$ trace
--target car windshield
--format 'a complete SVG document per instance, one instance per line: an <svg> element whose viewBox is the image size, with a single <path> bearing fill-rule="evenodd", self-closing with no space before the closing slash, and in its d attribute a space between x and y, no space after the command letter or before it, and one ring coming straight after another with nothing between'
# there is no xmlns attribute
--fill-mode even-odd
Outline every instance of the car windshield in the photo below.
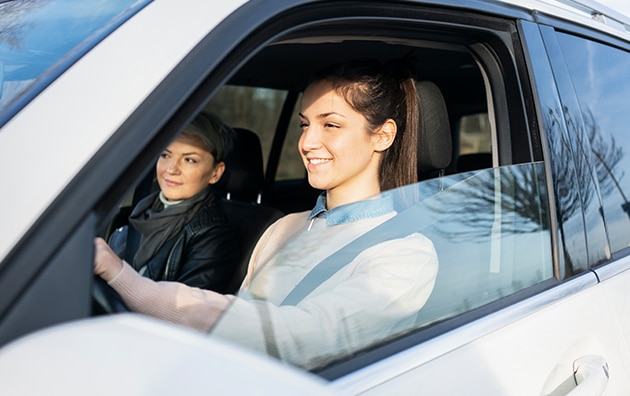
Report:
<svg viewBox="0 0 630 396"><path fill-rule="evenodd" d="M544 168L542 163L529 163L455 174L384 192L373 199L342 206L334 209L302 213L302 230L283 238L283 228L276 223L272 232L260 240L269 245L277 244L283 248L273 258L252 256L250 272L237 298L212 330L214 334L249 346L310 370L317 370L334 362L346 359L384 342L477 308L552 277L551 244ZM361 219L348 222L350 210ZM328 228L330 222L342 225ZM311 217L316 212L325 216ZM266 264L257 268L258 261Z"/></svg>
<svg viewBox="0 0 630 396"><path fill-rule="evenodd" d="M120 0L100 1L78 0L15 0L0 3L0 126L4 125L9 119L45 87L117 26L150 1L146 0Z"/></svg>

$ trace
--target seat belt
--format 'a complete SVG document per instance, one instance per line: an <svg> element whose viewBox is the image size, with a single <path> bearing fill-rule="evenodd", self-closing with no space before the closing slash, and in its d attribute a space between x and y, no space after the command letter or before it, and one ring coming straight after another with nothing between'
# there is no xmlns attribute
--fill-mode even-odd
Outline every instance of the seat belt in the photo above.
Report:
<svg viewBox="0 0 630 396"><path fill-rule="evenodd" d="M300 302L317 287L352 261L363 251L382 242L402 238L423 230L441 221L440 217L421 224L413 223L410 219L421 219L427 217L422 215L429 210L427 204L438 199L443 199L445 194L449 194L470 183L470 181L494 170L490 168L473 174L444 189L441 180L438 192L419 202L403 210L391 218L350 242L346 245L333 253L311 269L283 300L280 305L295 306Z"/></svg>
<svg viewBox="0 0 630 396"><path fill-rule="evenodd" d="M389 240L401 238L409 235L431 224L427 224L420 227L416 224L412 224L408 219L422 211L422 208L418 205L414 205L403 211L350 242L343 247L333 253L310 270L306 275L291 291L280 304L281 306L285 305L294 306L300 302L317 287L348 264L357 256L366 249L375 245Z"/></svg>

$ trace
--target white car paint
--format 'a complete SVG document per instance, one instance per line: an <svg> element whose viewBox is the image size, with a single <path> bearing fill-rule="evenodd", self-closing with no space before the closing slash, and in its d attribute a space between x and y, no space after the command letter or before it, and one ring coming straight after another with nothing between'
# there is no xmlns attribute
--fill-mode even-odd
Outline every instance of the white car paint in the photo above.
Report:
<svg viewBox="0 0 630 396"><path fill-rule="evenodd" d="M0 355L0 393L4 395L48 395L52 396L111 395L157 396L162 395L260 395L273 394L325 396L334 394L321 379L262 355L253 354L237 346L205 336L200 333L134 314L121 314L97 319L89 319L53 327L30 335L5 347Z"/></svg>
<svg viewBox="0 0 630 396"><path fill-rule="evenodd" d="M596 357L607 363L609 377L602 395L625 395L630 389L630 355L627 345L627 328L614 324L628 320L617 305L602 308L601 302L611 298L611 294L618 296L630 281L630 269L613 279L597 284L589 273L581 282L582 291L563 297L561 287L501 311L422 344L384 361L335 381L334 388L345 394L388 395L405 390L416 389L427 395L476 395L475 389L483 389L483 395L564 395L576 388L573 382L574 363L585 357ZM555 302L542 308L531 304L537 300L544 304L546 298ZM597 380L601 379L602 370L593 372ZM524 318L519 310L531 311ZM625 306L629 299L617 299ZM511 314L521 318L516 321L510 318Z"/></svg>

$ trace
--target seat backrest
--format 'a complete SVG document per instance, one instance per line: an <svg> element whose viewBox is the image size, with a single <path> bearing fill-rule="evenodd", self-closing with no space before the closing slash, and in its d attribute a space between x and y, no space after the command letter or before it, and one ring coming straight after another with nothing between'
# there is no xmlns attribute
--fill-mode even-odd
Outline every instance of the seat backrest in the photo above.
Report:
<svg viewBox="0 0 630 396"><path fill-rule="evenodd" d="M264 177L262 151L260 140L258 136L253 132L247 129L241 128L234 128L235 136L234 147L228 155L225 161L226 165L226 169L224 175L215 186L215 190L226 196L226 198L246 202L255 202L260 203L260 196L264 182Z"/></svg>
<svg viewBox="0 0 630 396"><path fill-rule="evenodd" d="M418 143L418 173L419 181L437 176L450 164L452 157L452 139L447 109L445 101L441 92L437 85L429 81L418 81L417 87L419 102L419 109L420 115L419 120Z"/></svg>
<svg viewBox="0 0 630 396"><path fill-rule="evenodd" d="M280 211L268 206L260 204L264 180L262 150L259 138L255 133L249 130L240 128L234 128L236 135L233 149L226 158L226 170L221 179L215 186L218 195L222 196L220 204L228 219L237 234L241 249L239 264L232 279L226 289L229 294L237 291L246 273L248 262L256 243L266 228L283 215Z"/></svg>

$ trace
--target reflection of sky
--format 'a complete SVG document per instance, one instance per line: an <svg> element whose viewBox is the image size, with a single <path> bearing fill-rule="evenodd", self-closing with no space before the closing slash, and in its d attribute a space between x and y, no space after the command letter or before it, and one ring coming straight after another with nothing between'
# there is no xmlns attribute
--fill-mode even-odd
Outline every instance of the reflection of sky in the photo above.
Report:
<svg viewBox="0 0 630 396"><path fill-rule="evenodd" d="M53 0L36 3L25 3L23 8L17 8L13 14L5 14L0 17L0 60L4 68L5 88L0 106L5 104L23 88L27 86L24 82L34 80L67 54L81 42L117 15L137 1L135 0L104 0L88 2L81 0ZM6 42L7 37L16 42ZM1 12L7 12L5 8L0 7Z"/></svg>
<svg viewBox="0 0 630 396"><path fill-rule="evenodd" d="M627 214L622 211L623 195L630 198L630 179L624 174L630 167L630 112L628 108L627 94L630 90L630 57L622 51L601 44L564 34L560 34L559 39L575 88L578 93L583 111L590 111L594 114L596 125L605 141L609 142L611 136L615 138L615 143L623 148L624 156L613 172L622 192L615 186L604 199L605 214L607 218L608 231L613 251L628 246L630 239L630 221Z"/></svg>
<svg viewBox="0 0 630 396"><path fill-rule="evenodd" d="M630 121L630 115L627 111L627 93L630 88L630 58L620 51L608 48L600 44L581 39L577 39L568 35L560 35L560 40L567 63L580 97L580 102L585 108L606 116L598 118L598 125L602 131L618 131L628 125ZM624 139L626 143L630 138L627 134L618 133L615 137L619 139Z"/></svg>

